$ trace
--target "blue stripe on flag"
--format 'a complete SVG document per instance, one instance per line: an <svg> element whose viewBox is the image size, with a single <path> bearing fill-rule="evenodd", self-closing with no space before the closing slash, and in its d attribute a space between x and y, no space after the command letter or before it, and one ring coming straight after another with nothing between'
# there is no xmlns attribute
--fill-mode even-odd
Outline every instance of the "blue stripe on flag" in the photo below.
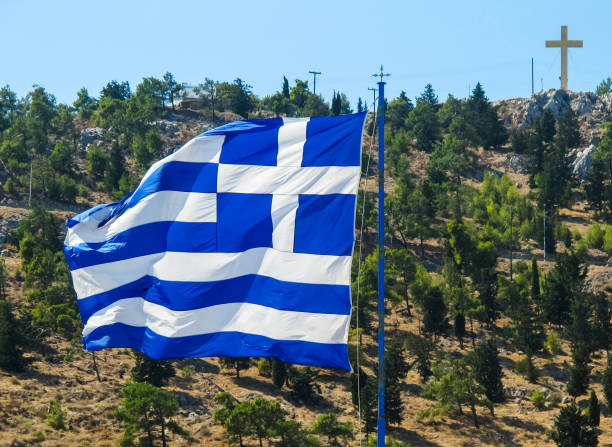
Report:
<svg viewBox="0 0 612 447"><path fill-rule="evenodd" d="M335 117L317 117L311 118L307 125L306 140L304 145L302 166L360 166L360 153L363 125L366 113L344 115Z"/></svg>
<svg viewBox="0 0 612 447"><path fill-rule="evenodd" d="M131 228L112 237L105 242L80 244L73 246L65 246L64 250L70 270L147 255L169 251L180 252L217 252L217 224L213 222L185 222L165 221L146 224ZM188 234L188 239L184 236Z"/></svg>
<svg viewBox="0 0 612 447"><path fill-rule="evenodd" d="M294 252L328 255L347 256L352 254L354 238L354 225L355 195L349 194L331 194L329 195L300 195L295 222ZM325 227L325 231L320 230Z"/></svg>
<svg viewBox="0 0 612 447"><path fill-rule="evenodd" d="M217 251L222 252L239 252L258 247L272 247L272 235L273 227L271 213L272 195L265 194L218 193L217 198L217 238Z"/></svg>
<svg viewBox="0 0 612 447"><path fill-rule="evenodd" d="M277 161L278 149L278 130L283 123L282 118L276 119L238 122L235 126L224 126L212 132L208 132L204 134L216 134L223 133L225 137L220 157L220 163L275 166ZM235 127L239 127L241 131L237 132Z"/></svg>
<svg viewBox="0 0 612 447"><path fill-rule="evenodd" d="M220 332L184 337L171 338L162 336L145 327L136 327L118 323L114 323L96 329L82 339L87 350L94 351L112 347L131 348L137 349L152 358L163 359L220 356L249 357L274 357L290 363L308 365L324 365L331 368L350 369L346 344L330 344L288 340L277 340L262 336L237 332Z"/></svg>
<svg viewBox="0 0 612 447"><path fill-rule="evenodd" d="M281 310L346 315L350 314L350 287L343 285L330 285L287 282L260 275L246 275L231 279L206 282L192 282L164 281L151 276L145 276L138 280L104 293L78 300L79 308L83 324L96 312L121 299L135 297L141 297L150 302L162 305L172 310L182 311L235 302L243 302L261 305Z"/></svg>

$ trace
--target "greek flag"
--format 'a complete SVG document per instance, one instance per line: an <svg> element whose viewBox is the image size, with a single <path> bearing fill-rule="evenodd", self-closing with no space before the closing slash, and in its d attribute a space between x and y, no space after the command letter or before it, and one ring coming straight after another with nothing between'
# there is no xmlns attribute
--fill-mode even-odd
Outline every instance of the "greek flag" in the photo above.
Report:
<svg viewBox="0 0 612 447"><path fill-rule="evenodd" d="M156 359L216 356L250 356L275 357L287 362L348 369L347 340L351 309L350 280L356 198L360 174L361 140L365 113L333 117L289 118L239 121L202 133L169 156L152 165L135 191L118 203L100 205L69 220L64 249L71 273L83 324L83 344L90 351L116 347L134 348Z"/></svg>

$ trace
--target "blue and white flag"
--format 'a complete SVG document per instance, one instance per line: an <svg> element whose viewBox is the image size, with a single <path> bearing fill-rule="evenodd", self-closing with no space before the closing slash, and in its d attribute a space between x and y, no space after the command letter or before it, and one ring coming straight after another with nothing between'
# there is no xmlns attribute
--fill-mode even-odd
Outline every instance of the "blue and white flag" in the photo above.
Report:
<svg viewBox="0 0 612 447"><path fill-rule="evenodd" d="M350 278L357 190L360 176L361 140L365 113L331 117L239 121L202 133L172 154L152 165L135 191L118 203L100 205L69 220L64 250L70 268L83 324L83 344L90 351L116 347L134 348L156 359L216 356L252 356L275 357L287 362L350 369L347 353L347 340L351 309Z"/></svg>

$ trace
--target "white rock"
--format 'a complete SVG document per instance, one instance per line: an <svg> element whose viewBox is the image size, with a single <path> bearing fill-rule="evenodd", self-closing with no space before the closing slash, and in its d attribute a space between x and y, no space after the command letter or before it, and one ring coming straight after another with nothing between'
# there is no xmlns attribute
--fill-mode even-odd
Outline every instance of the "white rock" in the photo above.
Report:
<svg viewBox="0 0 612 447"><path fill-rule="evenodd" d="M574 151L575 159L572 165L573 167L573 174L581 180L585 179L588 171L593 161L593 154L596 149L595 145L592 144L586 148L580 149Z"/></svg>

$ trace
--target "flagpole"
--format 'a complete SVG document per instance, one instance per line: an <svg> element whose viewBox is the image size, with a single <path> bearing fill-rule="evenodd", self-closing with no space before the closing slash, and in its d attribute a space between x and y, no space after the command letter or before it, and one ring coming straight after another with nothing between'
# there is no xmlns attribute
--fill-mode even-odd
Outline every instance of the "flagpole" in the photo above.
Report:
<svg viewBox="0 0 612 447"><path fill-rule="evenodd" d="M389 74L384 74L382 64L380 73L372 76L381 77L378 83L379 91L379 100L378 113L379 121L378 125L379 139L378 166L378 184L379 188L378 197L378 321L378 409L377 432L377 447L385 447L385 424L384 388L385 380L384 355L384 313L385 309L384 300L384 115L385 111L384 96L384 85L383 78Z"/></svg>

